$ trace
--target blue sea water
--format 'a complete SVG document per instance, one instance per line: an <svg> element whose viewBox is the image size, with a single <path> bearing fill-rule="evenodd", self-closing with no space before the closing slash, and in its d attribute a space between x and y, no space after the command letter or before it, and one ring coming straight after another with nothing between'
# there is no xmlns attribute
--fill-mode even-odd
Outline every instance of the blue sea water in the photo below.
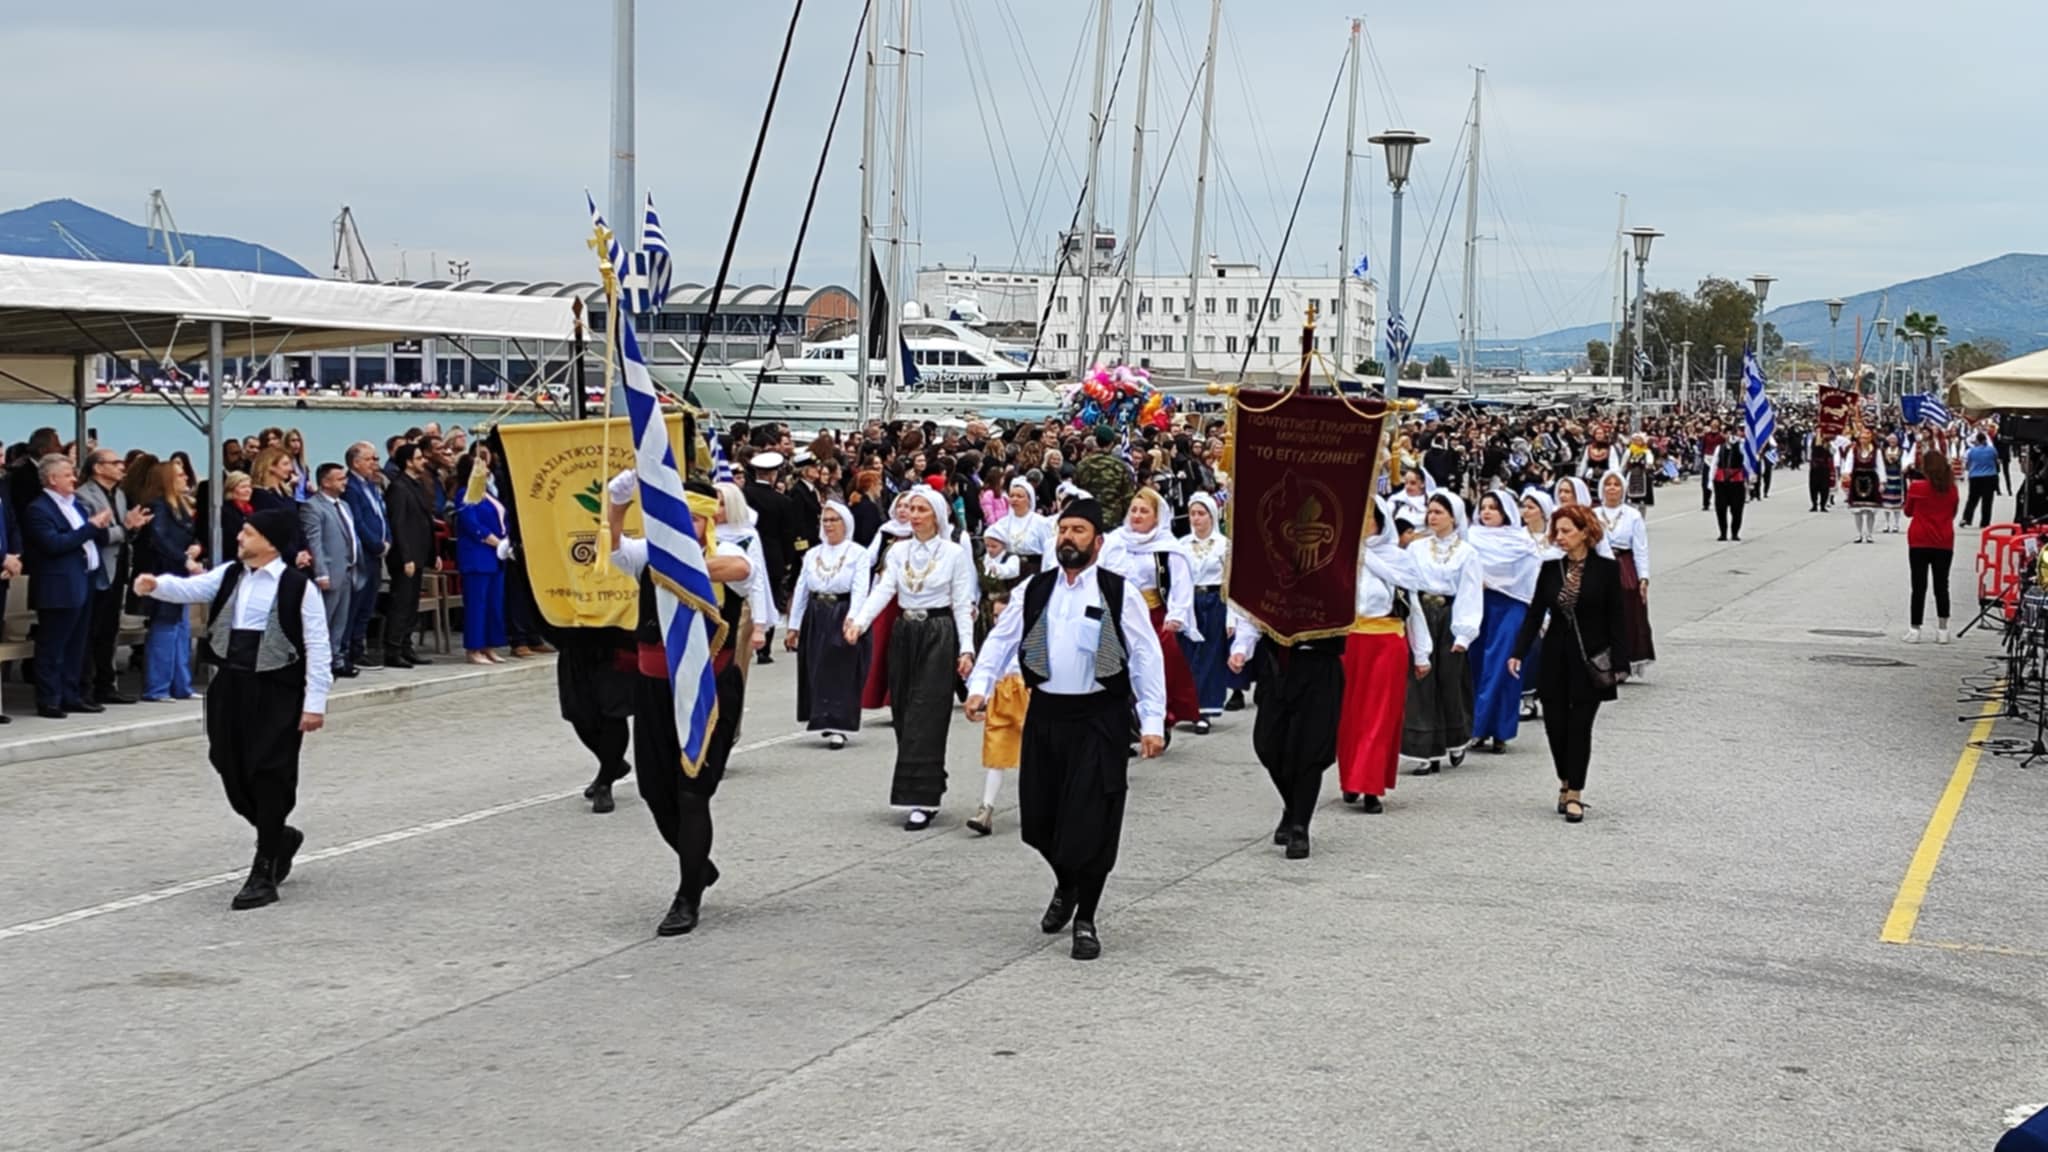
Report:
<svg viewBox="0 0 2048 1152"><path fill-rule="evenodd" d="M297 428L305 439L310 463L340 462L348 444L367 439L382 449L387 437L436 421L444 431L455 425L473 428L493 415L485 412L447 412L423 402L419 407L322 409L240 408L224 414L225 433L239 437L254 436L266 427ZM160 457L179 449L189 452L201 469L205 469L205 437L180 411L164 404L114 401L88 411L87 428L97 430L96 441L121 452L140 447ZM25 442L37 427L54 426L67 441L72 438L76 418L70 405L51 402L0 402L0 443ZM529 412L508 414L501 422L548 418ZM197 412L204 416L203 402Z"/></svg>

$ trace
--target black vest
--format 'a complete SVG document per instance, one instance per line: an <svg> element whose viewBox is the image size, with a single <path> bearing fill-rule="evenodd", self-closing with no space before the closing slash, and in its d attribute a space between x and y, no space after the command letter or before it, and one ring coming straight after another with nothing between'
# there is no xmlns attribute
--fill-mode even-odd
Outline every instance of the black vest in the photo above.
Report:
<svg viewBox="0 0 2048 1152"><path fill-rule="evenodd" d="M288 666L263 674L281 681L303 684L306 676L303 603L310 581L302 570L287 566L281 576L273 609L283 636L295 654ZM216 652L212 643L210 626L199 653L202 662L218 667L233 667L253 672L255 659L262 642L263 630L232 630L228 651ZM230 565L209 607L209 625L231 611L233 597L247 568L242 563Z"/></svg>
<svg viewBox="0 0 2048 1152"><path fill-rule="evenodd" d="M1114 675L1105 677L1098 673L1097 681L1103 691L1124 695L1131 695L1128 659L1129 643L1122 623L1122 610L1127 585L1123 576L1098 567L1095 572L1106 624L1111 627L1125 657L1122 665ZM1062 570L1054 568L1031 578L1026 585L1023 606L1023 629L1019 642L1020 648L1041 621L1057 581L1063 578ZM1045 680L1020 660L1019 667L1028 688L1035 688Z"/></svg>
<svg viewBox="0 0 2048 1152"><path fill-rule="evenodd" d="M639 581L638 613L635 634L636 642L646 646L663 646L665 641L661 628L656 590L650 567L642 571ZM745 598L723 584L714 581L713 585L720 598L720 614L726 626L726 637L720 652L732 651L737 643L741 615L746 605Z"/></svg>

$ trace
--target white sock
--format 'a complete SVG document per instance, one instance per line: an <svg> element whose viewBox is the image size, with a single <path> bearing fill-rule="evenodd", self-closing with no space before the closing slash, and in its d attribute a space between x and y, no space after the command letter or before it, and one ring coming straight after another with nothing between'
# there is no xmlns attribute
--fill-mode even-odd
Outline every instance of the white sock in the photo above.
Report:
<svg viewBox="0 0 2048 1152"><path fill-rule="evenodd" d="M985 777L985 782L981 805L993 808L999 797L1006 772L1000 769L987 769Z"/></svg>

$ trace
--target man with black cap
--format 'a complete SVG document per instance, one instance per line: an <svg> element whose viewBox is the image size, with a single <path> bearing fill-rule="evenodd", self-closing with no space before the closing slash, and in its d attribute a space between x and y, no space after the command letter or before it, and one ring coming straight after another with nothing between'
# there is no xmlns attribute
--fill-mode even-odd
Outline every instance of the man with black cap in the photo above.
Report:
<svg viewBox="0 0 2048 1152"><path fill-rule="evenodd" d="M797 540L797 510L791 499L775 487L776 478L786 459L778 451L768 450L754 455L747 463L748 481L742 487L742 492L757 521L755 526L769 582L768 587L779 611L787 611ZM770 628L757 662L764 664L772 663L773 634Z"/></svg>
<svg viewBox="0 0 2048 1152"><path fill-rule="evenodd" d="M1128 787L1130 720L1134 705L1139 718L1141 756L1153 759L1163 750L1166 697L1162 651L1142 597L1120 575L1097 567L1103 529L1103 510L1094 499L1080 499L1059 514L1056 539L1057 568L1035 575L1011 601L989 636L969 683L968 720L981 721L996 680L1015 656L1030 694L1021 740L1019 788L1022 838L1053 866L1057 887L1039 926L1047 934L1057 933L1073 920L1072 957L1090 961L1101 954L1094 913L1116 859Z"/></svg>
<svg viewBox="0 0 2048 1152"><path fill-rule="evenodd" d="M325 606L303 570L287 565L277 544L298 539L299 522L292 510L275 508L251 513L236 540L238 560L193 577L139 575L132 586L137 595L175 604L210 603L210 623L201 646L201 658L216 668L206 697L205 722L211 762L220 776L231 807L257 830L256 854L249 877L230 905L237 911L277 902L277 887L289 873L305 834L285 823L295 804L302 736L322 728L333 674Z"/></svg>

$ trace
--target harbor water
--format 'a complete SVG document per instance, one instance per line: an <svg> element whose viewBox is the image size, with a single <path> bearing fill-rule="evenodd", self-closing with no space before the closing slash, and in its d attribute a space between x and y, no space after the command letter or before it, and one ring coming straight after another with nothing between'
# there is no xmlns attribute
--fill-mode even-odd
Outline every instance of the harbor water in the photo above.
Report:
<svg viewBox="0 0 2048 1152"><path fill-rule="evenodd" d="M434 421L445 431L455 426L471 429L493 420L495 411L443 411L429 401L414 406L293 408L268 406L227 408L223 414L224 436L249 437L268 427L299 430L306 441L309 463L340 462L349 444L365 439L375 444L381 455L386 438ZM203 471L205 465L206 438L181 410L159 402L139 403L116 399L89 410L86 422L97 442L122 452L138 447L161 457L177 449L188 452ZM0 402L0 440L7 444L25 442L37 427L54 426L67 441L72 438L76 420L71 405L52 402ZM504 414L499 423L550 418L530 409ZM204 418L203 396L195 413Z"/></svg>

